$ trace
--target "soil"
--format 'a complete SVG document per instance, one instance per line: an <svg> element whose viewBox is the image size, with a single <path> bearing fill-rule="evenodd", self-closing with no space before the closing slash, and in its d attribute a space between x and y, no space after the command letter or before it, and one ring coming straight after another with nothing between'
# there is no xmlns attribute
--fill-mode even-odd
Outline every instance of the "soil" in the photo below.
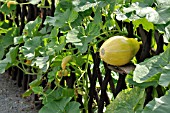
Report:
<svg viewBox="0 0 170 113"><path fill-rule="evenodd" d="M17 87L16 82L17 81L15 81L10 78L6 72L5 74L1 74L0 77L0 113L38 113L38 109L37 111L33 103L33 97L22 98L22 95L24 92L22 88Z"/></svg>

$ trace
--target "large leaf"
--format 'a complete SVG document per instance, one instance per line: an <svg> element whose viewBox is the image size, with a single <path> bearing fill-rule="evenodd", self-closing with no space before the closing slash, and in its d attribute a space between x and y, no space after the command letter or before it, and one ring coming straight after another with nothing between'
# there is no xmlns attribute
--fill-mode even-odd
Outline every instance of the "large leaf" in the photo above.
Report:
<svg viewBox="0 0 170 113"><path fill-rule="evenodd" d="M56 26L56 20L60 20L59 19L56 15L55 17L47 16L45 21L44 22L45 26L47 24L54 26ZM63 24L63 21L61 24L62 25L57 25L60 26L64 25Z"/></svg>
<svg viewBox="0 0 170 113"><path fill-rule="evenodd" d="M36 87L40 85L41 83L41 78L38 78L36 79L30 83L29 84L30 88Z"/></svg>
<svg viewBox="0 0 170 113"><path fill-rule="evenodd" d="M8 64L8 63L7 59L3 59L5 60L1 60L0 63L0 72L1 74L4 73Z"/></svg>
<svg viewBox="0 0 170 113"><path fill-rule="evenodd" d="M59 52L65 47L66 41L66 37L64 36L60 36L59 38L55 36L56 37L52 36L52 35L51 33L50 37L47 38L43 41L47 40L46 41L45 43L47 44L44 44L46 49L44 50L42 51L44 51L46 55L54 55L54 54Z"/></svg>
<svg viewBox="0 0 170 113"><path fill-rule="evenodd" d="M59 100L64 97L73 97L74 95L74 90L73 89L65 88L56 88L58 89L54 91L50 90L47 91L47 96L43 98L46 98L43 100L43 104L46 104L50 102L55 100Z"/></svg>
<svg viewBox="0 0 170 113"><path fill-rule="evenodd" d="M49 63L48 59L49 61L49 56L45 56L47 57L36 57L34 61L33 59L32 66L34 65L38 67L40 68L38 69L40 69L44 72L46 72L48 70L49 66Z"/></svg>
<svg viewBox="0 0 170 113"><path fill-rule="evenodd" d="M154 27L153 23L149 22L146 18L141 18L136 20L135 21L134 19L133 24L135 28L139 27L140 24L142 24L143 28L147 31L151 30L149 29L154 29Z"/></svg>
<svg viewBox="0 0 170 113"><path fill-rule="evenodd" d="M87 36L91 36L94 37L99 35L100 33L100 26L99 25L94 23L95 22L92 22L88 24L87 27L86 31L85 31ZM90 40L90 38L88 42L92 41Z"/></svg>
<svg viewBox="0 0 170 113"><path fill-rule="evenodd" d="M146 88L150 86L157 86L158 82L156 81L151 81L147 82L149 81L146 82L138 83L133 80L133 74L128 74L126 77L126 81L131 85L141 87L142 88Z"/></svg>
<svg viewBox="0 0 170 113"><path fill-rule="evenodd" d="M170 23L169 25L165 27L165 33L164 38L165 42L169 43L170 41Z"/></svg>
<svg viewBox="0 0 170 113"><path fill-rule="evenodd" d="M144 61L144 62L137 64L135 69L134 72L133 80L137 82L137 83L141 83L151 81L158 81L162 74L166 73L167 72L163 70L166 69L169 64L170 58L170 48L168 48L165 52L157 56L155 56L149 59Z"/></svg>
<svg viewBox="0 0 170 113"><path fill-rule="evenodd" d="M80 32L80 31L84 30L81 26L80 27L74 28L70 31L68 32L66 38L67 40L66 41L67 43L71 42L72 43L76 43L81 42L81 41L78 36L78 35Z"/></svg>
<svg viewBox="0 0 170 113"><path fill-rule="evenodd" d="M159 14L159 22L158 20L157 24L165 24L169 22L170 20L170 15L169 17L170 13L170 8L169 7L167 8L162 7L164 8L158 8L157 11Z"/></svg>
<svg viewBox="0 0 170 113"><path fill-rule="evenodd" d="M94 23L98 24L102 24L103 20L102 22L102 16L101 11L100 13L101 8L97 8L96 12L95 13L94 19Z"/></svg>
<svg viewBox="0 0 170 113"><path fill-rule="evenodd" d="M41 37L37 36L38 37L31 38L26 41L24 45L24 46L21 47L21 50L25 56L28 60L32 60L35 56L35 49L39 47L41 44Z"/></svg>
<svg viewBox="0 0 170 113"><path fill-rule="evenodd" d="M66 11L62 13L58 11L55 12L55 16L53 17L47 16L46 20L45 20L44 24L47 24L60 28L67 25L67 23L70 23L76 20L78 16L78 12L76 12L76 11L72 9L71 11L71 9L67 9Z"/></svg>
<svg viewBox="0 0 170 113"><path fill-rule="evenodd" d="M74 10L68 10L66 14L64 14L68 16L67 22L70 23L76 20L78 16L78 12L77 12Z"/></svg>
<svg viewBox="0 0 170 113"><path fill-rule="evenodd" d="M78 26L74 28L70 31L68 33L66 37L67 40L65 41L68 43L72 43L78 48L81 53L82 53L86 52L88 47L88 43L92 42L93 39L100 34L100 27L99 25L94 23L95 22L91 22L91 24L90 22L85 30L82 26Z"/></svg>
<svg viewBox="0 0 170 113"><path fill-rule="evenodd" d="M15 37L14 38L14 45L20 44L23 43L23 40L25 36L23 35Z"/></svg>
<svg viewBox="0 0 170 113"><path fill-rule="evenodd" d="M87 1L85 2L83 1L83 2L79 2L79 4L76 4L76 7L74 8L77 12L83 12L99 4L100 2L91 3ZM83 2L84 2L84 3Z"/></svg>
<svg viewBox="0 0 170 113"><path fill-rule="evenodd" d="M59 99L61 100L56 100L49 102L42 107L39 112L40 113L64 113L64 109L69 101L72 99L68 97L64 97L64 98Z"/></svg>
<svg viewBox="0 0 170 113"><path fill-rule="evenodd" d="M53 91L52 90L48 90L46 91L47 95L48 96L44 97L43 102L42 102L44 105L48 103L56 100L60 100L63 96L63 94L62 90L63 92L62 88L57 88L57 90Z"/></svg>
<svg viewBox="0 0 170 113"><path fill-rule="evenodd" d="M161 8L169 7L170 3L170 1L168 0L156 0L158 7L163 7Z"/></svg>
<svg viewBox="0 0 170 113"><path fill-rule="evenodd" d="M0 60L3 58L4 54L4 48L1 44L0 46Z"/></svg>
<svg viewBox="0 0 170 113"><path fill-rule="evenodd" d="M79 110L80 104L77 102L74 101L70 102L66 105L65 110L66 113L80 113L80 108Z"/></svg>
<svg viewBox="0 0 170 113"><path fill-rule="evenodd" d="M7 5L7 3L3 3L0 7L0 12L4 13L2 14L7 14L7 15L11 13L12 11L16 9L16 4L11 4L9 8ZM5 2L7 1L2 1Z"/></svg>
<svg viewBox="0 0 170 113"><path fill-rule="evenodd" d="M140 8L136 10L136 14L141 17L146 17L146 19L150 22L154 23L158 23L159 17L159 16L158 12L153 9L154 8L148 7L143 7L145 8Z"/></svg>
<svg viewBox="0 0 170 113"><path fill-rule="evenodd" d="M15 64L17 59L16 58L18 54L18 46L14 47L11 47L8 53L6 54L6 58L2 60L0 60L0 73L4 73L7 68L8 70L9 65L11 65Z"/></svg>
<svg viewBox="0 0 170 113"><path fill-rule="evenodd" d="M156 98L147 104L142 112L143 113L169 113L170 109L170 90L168 90L166 95L159 98Z"/></svg>
<svg viewBox="0 0 170 113"><path fill-rule="evenodd" d="M144 7L145 6L151 6L154 2L154 0L133 0L130 2L135 2L136 4L136 1L139 5Z"/></svg>
<svg viewBox="0 0 170 113"><path fill-rule="evenodd" d="M44 106L43 106L39 112L40 113L80 113L80 112L79 108L80 104L74 101L70 102L70 101L74 95L74 90L72 89L66 88L62 89L64 88L58 88L57 90L51 91L53 90L48 90L47 92L47 96L43 97L44 98L43 101Z"/></svg>
<svg viewBox="0 0 170 113"><path fill-rule="evenodd" d="M42 94L43 92L43 87L41 86L34 86L36 87L32 87L32 92L33 90L34 94Z"/></svg>
<svg viewBox="0 0 170 113"><path fill-rule="evenodd" d="M0 39L0 45L4 47L2 48L6 48L13 44L14 44L14 37L18 35L19 33L19 29L17 28L13 28L9 30L8 31L5 35L6 36L2 36Z"/></svg>
<svg viewBox="0 0 170 113"><path fill-rule="evenodd" d="M37 35L38 33L38 31L42 21L40 17L37 17L36 20L28 22L25 26L24 30L22 31L28 36L33 37Z"/></svg>
<svg viewBox="0 0 170 113"><path fill-rule="evenodd" d="M79 103L74 101L70 102L68 102L72 99L69 97L64 97L59 100L57 100L49 102L40 109L39 113L80 113L80 109L79 108L80 104Z"/></svg>
<svg viewBox="0 0 170 113"><path fill-rule="evenodd" d="M141 100L143 100L144 96L145 96L144 93L145 92L144 89L142 89L138 87L134 87L134 88L130 90L131 89L127 89L120 92L117 96L115 100L113 100L113 102L109 105L108 105L105 113L132 113L137 110L140 110L142 108L143 104Z"/></svg>
<svg viewBox="0 0 170 113"><path fill-rule="evenodd" d="M169 65L165 66L163 71L161 75L158 83L163 86L166 87L170 84L170 75L169 77L170 73L170 65L168 64Z"/></svg>

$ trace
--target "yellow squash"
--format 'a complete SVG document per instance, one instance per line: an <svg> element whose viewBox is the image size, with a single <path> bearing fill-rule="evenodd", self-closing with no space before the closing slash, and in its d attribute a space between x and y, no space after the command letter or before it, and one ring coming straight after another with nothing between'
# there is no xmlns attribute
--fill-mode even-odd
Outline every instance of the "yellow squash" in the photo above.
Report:
<svg viewBox="0 0 170 113"><path fill-rule="evenodd" d="M62 61L61 66L63 70L65 69L67 64L72 58L72 56L70 55L65 57L62 59Z"/></svg>
<svg viewBox="0 0 170 113"><path fill-rule="evenodd" d="M121 66L126 64L130 62L131 59L135 56L138 51L140 47L140 45L138 41L133 38L127 38L123 36L114 36L105 41L101 47L100 48L100 56L102 60L108 64L117 66Z"/></svg>

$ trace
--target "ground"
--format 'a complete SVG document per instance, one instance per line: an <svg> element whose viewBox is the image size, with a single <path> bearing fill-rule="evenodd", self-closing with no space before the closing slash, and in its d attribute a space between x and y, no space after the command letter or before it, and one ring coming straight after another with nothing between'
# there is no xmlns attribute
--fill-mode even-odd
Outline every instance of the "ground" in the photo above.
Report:
<svg viewBox="0 0 170 113"><path fill-rule="evenodd" d="M34 104L33 103L33 98L31 97L26 98L22 98L22 96L21 95L25 92L21 89L23 88L18 88L16 85L16 81L10 79L10 77L6 74L1 74L0 77L0 113L38 113L38 112L35 108Z"/></svg>

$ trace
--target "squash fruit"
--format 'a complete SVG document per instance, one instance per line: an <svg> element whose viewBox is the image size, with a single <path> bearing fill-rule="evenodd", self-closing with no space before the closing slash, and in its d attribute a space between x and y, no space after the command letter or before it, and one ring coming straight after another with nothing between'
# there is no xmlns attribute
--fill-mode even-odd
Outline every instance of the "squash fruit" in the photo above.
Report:
<svg viewBox="0 0 170 113"><path fill-rule="evenodd" d="M135 56L138 51L140 47L140 43L136 40L133 38L127 38L123 36L114 36L110 38L105 41L100 48L100 58L105 62L108 64L116 66L121 66L126 64L130 62L131 59Z"/></svg>
<svg viewBox="0 0 170 113"><path fill-rule="evenodd" d="M62 59L62 61L61 66L63 70L65 69L67 64L72 58L72 56L70 55L65 57Z"/></svg>

